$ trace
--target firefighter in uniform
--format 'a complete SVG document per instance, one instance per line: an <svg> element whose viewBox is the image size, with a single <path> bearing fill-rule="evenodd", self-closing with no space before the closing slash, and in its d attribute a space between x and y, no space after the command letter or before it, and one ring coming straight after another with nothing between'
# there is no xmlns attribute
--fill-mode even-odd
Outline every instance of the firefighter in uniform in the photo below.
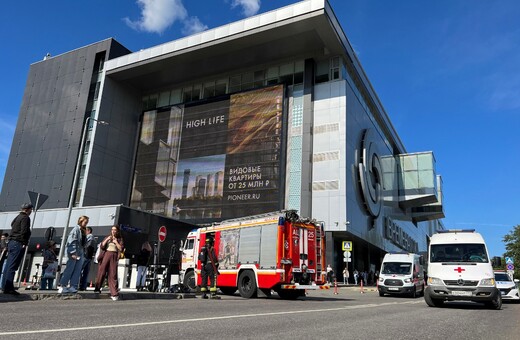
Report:
<svg viewBox="0 0 520 340"><path fill-rule="evenodd" d="M199 254L199 259L201 262L201 275L202 281L201 286L202 298L206 299L208 298L207 291L208 293L207 283L209 278L210 282L210 286L209 290L210 294L210 298L216 298L217 287L216 286L216 277L218 273L217 267L218 265L217 259L213 245L213 239L207 237L205 241L205 246Z"/></svg>

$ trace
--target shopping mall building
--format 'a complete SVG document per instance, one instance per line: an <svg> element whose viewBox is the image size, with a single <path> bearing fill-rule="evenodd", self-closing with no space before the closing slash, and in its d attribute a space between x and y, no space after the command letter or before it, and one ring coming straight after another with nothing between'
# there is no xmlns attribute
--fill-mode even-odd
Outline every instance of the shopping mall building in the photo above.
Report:
<svg viewBox="0 0 520 340"><path fill-rule="evenodd" d="M350 269L378 270L381 258L388 251L425 252L428 236L443 227L442 182L436 171L436 161L431 151L408 153L361 65L327 0L308 0L133 53L112 38L35 62L30 68L0 199L0 223L7 227L22 203L28 201L27 191L45 194L48 198L34 217L35 237L41 236L48 226L56 227L58 236L65 223L69 201L73 203L71 226L80 214L88 214L100 237L114 223L124 224L129 232L154 235L160 224L183 225L181 229L222 220L286 209L297 209L300 215L323 221L326 232L327 259L338 272L344 267L344 244L352 245Z"/></svg>

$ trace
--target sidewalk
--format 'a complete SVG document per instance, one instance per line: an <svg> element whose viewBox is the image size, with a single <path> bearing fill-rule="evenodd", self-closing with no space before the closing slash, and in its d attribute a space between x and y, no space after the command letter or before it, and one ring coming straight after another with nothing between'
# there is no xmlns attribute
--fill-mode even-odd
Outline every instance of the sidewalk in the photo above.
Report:
<svg viewBox="0 0 520 340"><path fill-rule="evenodd" d="M60 294L55 290L43 291L26 289L22 288L17 291L21 294L17 296L0 293L0 303L5 302L27 301L44 300L61 300L84 299L109 299L111 298L107 287L99 294L90 289L86 291L81 291L75 294ZM195 298L198 296L194 293L173 293L151 292L138 292L133 289L122 289L119 294L120 300L154 299L174 299ZM338 283L338 289L345 290L345 289L351 292L361 292L361 288L359 285ZM363 292L377 292L377 286L363 286ZM334 292L334 285L332 285L329 291Z"/></svg>
<svg viewBox="0 0 520 340"><path fill-rule="evenodd" d="M53 300L90 299L110 299L110 294L107 288L100 293L94 293L94 290L81 291L75 294L60 294L55 290L42 291L38 290L33 290L19 289L18 291L21 295L13 295L0 293L0 303L5 302L27 301L38 300ZM138 292L132 289L122 289L119 293L119 298L123 300L150 299L172 299L195 298L197 295L190 293L170 293L148 292Z"/></svg>

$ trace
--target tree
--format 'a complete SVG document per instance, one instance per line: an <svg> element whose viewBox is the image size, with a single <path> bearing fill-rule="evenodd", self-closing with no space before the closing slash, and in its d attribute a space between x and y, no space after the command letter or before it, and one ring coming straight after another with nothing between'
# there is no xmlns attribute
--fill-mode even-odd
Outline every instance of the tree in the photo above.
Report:
<svg viewBox="0 0 520 340"><path fill-rule="evenodd" d="M503 240L506 246L506 252L504 256L512 257L514 262L515 269L515 273L514 278L520 278L520 225L516 225L510 233L504 236Z"/></svg>

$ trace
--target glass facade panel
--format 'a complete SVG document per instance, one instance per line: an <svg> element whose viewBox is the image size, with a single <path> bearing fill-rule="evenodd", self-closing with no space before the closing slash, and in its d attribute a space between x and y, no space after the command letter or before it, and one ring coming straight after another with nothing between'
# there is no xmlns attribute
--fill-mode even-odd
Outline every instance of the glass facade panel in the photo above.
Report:
<svg viewBox="0 0 520 340"><path fill-rule="evenodd" d="M162 92L159 94L158 105L159 107L166 106L168 106L170 102L170 91L164 91L166 92Z"/></svg>
<svg viewBox="0 0 520 340"><path fill-rule="evenodd" d="M177 104L182 102L182 90L180 89L175 89L171 91L170 100L170 104Z"/></svg>
<svg viewBox="0 0 520 340"><path fill-rule="evenodd" d="M403 173L404 177L404 186L405 190L413 189L417 189L419 188L418 179L418 175L416 171L406 171Z"/></svg>
<svg viewBox="0 0 520 340"><path fill-rule="evenodd" d="M421 170L433 170L434 168L434 161L433 154L431 153L426 153L424 154L419 154L417 155L418 163L418 169Z"/></svg>
<svg viewBox="0 0 520 340"><path fill-rule="evenodd" d="M435 182L434 180L435 176L432 170L426 170L424 171L419 171L418 174L418 179L419 183L418 184L419 188L434 188L435 186Z"/></svg>
<svg viewBox="0 0 520 340"><path fill-rule="evenodd" d="M413 155L401 155L401 164L403 171L410 171L417 170L417 155L411 154Z"/></svg>

